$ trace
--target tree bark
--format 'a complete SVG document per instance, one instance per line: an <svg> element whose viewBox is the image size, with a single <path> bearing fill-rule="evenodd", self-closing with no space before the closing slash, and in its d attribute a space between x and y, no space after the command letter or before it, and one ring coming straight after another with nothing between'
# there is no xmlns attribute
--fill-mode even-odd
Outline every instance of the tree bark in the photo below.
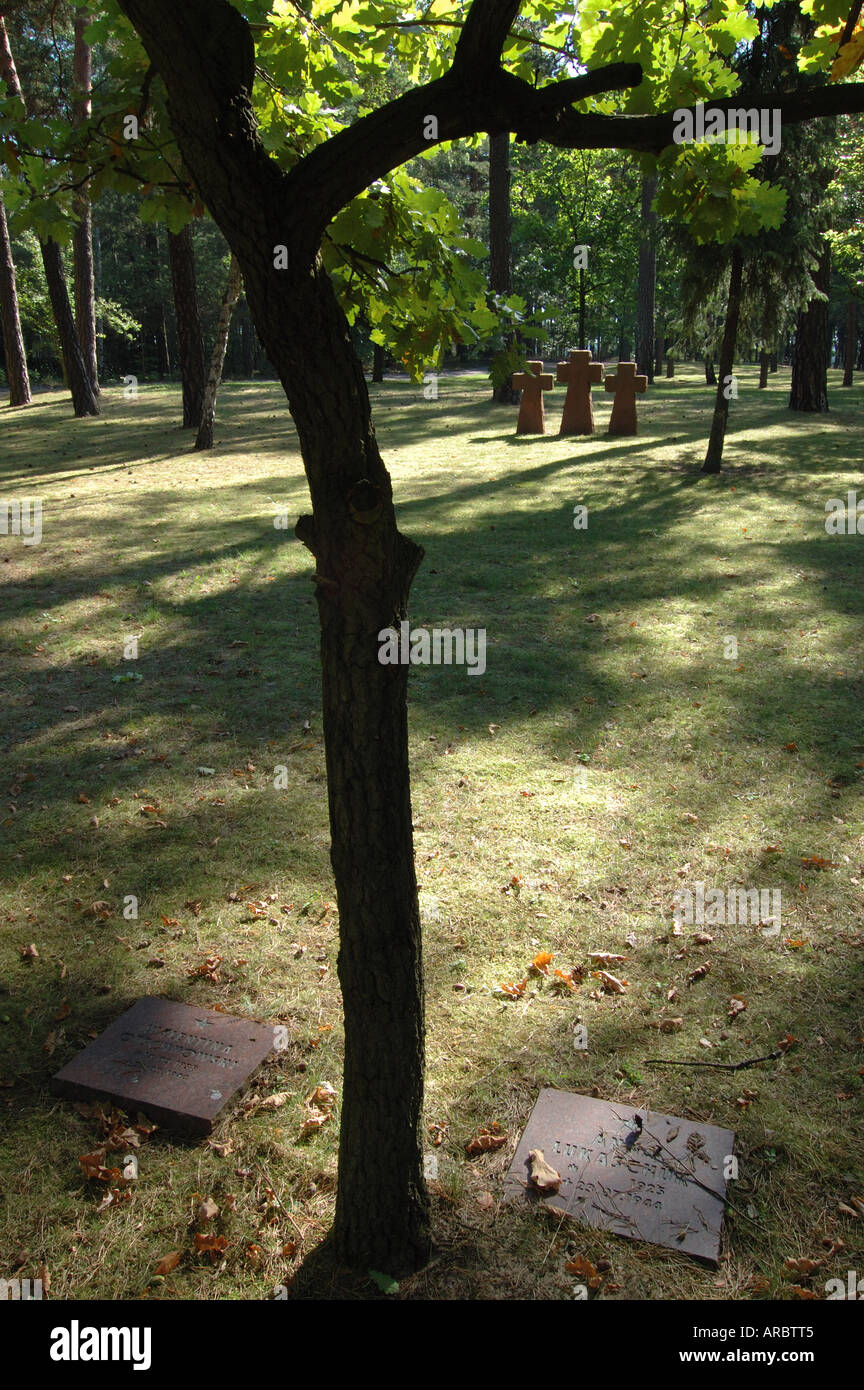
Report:
<svg viewBox="0 0 864 1390"><path fill-rule="evenodd" d="M100 414L99 408L77 337L59 245L52 238L39 243L48 291L58 335L65 381L71 392L75 417ZM0 12L0 72L9 95L24 100L2 12Z"/></svg>
<svg viewBox="0 0 864 1390"><path fill-rule="evenodd" d="M508 296L512 293L512 236L510 148L510 136L507 131L489 136L489 234L490 256L489 287L492 294ZM512 405L518 403L520 397L508 380L493 388L493 402ZM511 332L505 335L505 346L509 348L515 342L515 334Z"/></svg>
<svg viewBox="0 0 864 1390"><path fill-rule="evenodd" d="M852 387L854 380L854 374L856 339L856 300L850 296L847 307L846 334L844 349L844 374L842 382L842 387Z"/></svg>
<svg viewBox="0 0 864 1390"><path fill-rule="evenodd" d="M578 321L579 343L580 350L586 350L586 332L585 328L586 320L586 302L585 271L583 267L580 267L578 272L579 278L578 285L579 283Z"/></svg>
<svg viewBox="0 0 864 1390"><path fill-rule="evenodd" d="M820 299L813 298L798 318L792 361L792 378L788 408L796 411L812 413L828 413L827 378L829 343L828 297ZM827 243L821 252L814 280L817 289L827 295L830 289L830 247Z"/></svg>
<svg viewBox="0 0 864 1390"><path fill-rule="evenodd" d="M713 363L713 359L710 355L706 355L704 362L705 370L705 377L706 385L717 385L717 379Z"/></svg>
<svg viewBox="0 0 864 1390"><path fill-rule="evenodd" d="M382 383L384 378L385 350L380 344L373 344L373 356L372 379L373 383Z"/></svg>
<svg viewBox="0 0 864 1390"><path fill-rule="evenodd" d="M95 309L95 283L92 234L92 210L86 183L76 194L72 205L78 220L73 237L73 276L76 332L94 395L99 395ZM75 96L73 103L73 120L78 124L85 124L91 116L91 49L84 39L84 31L92 20L87 8L78 8L75 15L74 30L73 73Z"/></svg>
<svg viewBox="0 0 864 1390"><path fill-rule="evenodd" d="M59 244L52 239L40 242L41 256L51 305L59 340L65 381L71 393L75 417L100 414L100 410L79 344Z"/></svg>
<svg viewBox="0 0 864 1390"><path fill-rule="evenodd" d="M769 355L764 348L760 350L759 359L760 373L758 385L759 389L766 389L768 384L769 364Z"/></svg>
<svg viewBox="0 0 864 1390"><path fill-rule="evenodd" d="M736 245L732 251L726 315L719 362L719 375L712 426L706 455L702 468L703 473L716 473L720 471L728 417L730 382L733 369L742 294L743 254Z"/></svg>
<svg viewBox="0 0 864 1390"><path fill-rule="evenodd" d="M9 390L9 405L15 407L30 404L31 392L18 304L15 268L4 203L0 193L0 322L2 326L4 359Z"/></svg>
<svg viewBox="0 0 864 1390"><path fill-rule="evenodd" d="M197 289L194 245L191 222L187 224L180 233L168 235L168 242L177 333L179 363L182 387L183 428L196 428L201 424L206 380L206 368Z"/></svg>
<svg viewBox="0 0 864 1390"><path fill-rule="evenodd" d="M241 268L237 257L232 253L227 287L223 295L205 391L200 422L195 444L196 451L212 448L216 399L221 381L231 319L243 285Z"/></svg>
<svg viewBox="0 0 864 1390"><path fill-rule="evenodd" d="M655 372L655 316L656 252L654 242L656 216L651 207L657 184L656 176L643 178L641 190L641 235L638 274L636 346L637 373L647 375L649 383L653 383Z"/></svg>
<svg viewBox="0 0 864 1390"><path fill-rule="evenodd" d="M672 357L668 357L666 361L666 375L667 379L672 379L675 375L675 364Z"/></svg>

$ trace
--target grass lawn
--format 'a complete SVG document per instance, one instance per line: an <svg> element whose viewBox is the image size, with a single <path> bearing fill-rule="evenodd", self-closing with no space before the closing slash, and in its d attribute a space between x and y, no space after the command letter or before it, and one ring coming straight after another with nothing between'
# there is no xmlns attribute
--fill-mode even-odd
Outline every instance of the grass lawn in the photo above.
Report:
<svg viewBox="0 0 864 1390"><path fill-rule="evenodd" d="M435 1261L391 1298L573 1298L572 1256L608 1261L599 1298L790 1299L864 1266L864 810L860 793L864 768L864 537L825 534L825 502L863 484L862 385L843 391L832 372L829 416L789 414L787 371L758 393L756 369L741 368L722 475L699 476L714 393L687 367L639 400L640 437L606 437L610 398L595 393L599 433L587 441L556 437L562 390L547 395L548 437L515 437L515 411L490 405L482 377L441 376L436 402L398 380L370 388L403 529L427 548L409 614L413 625L487 629L487 672L417 667L409 685L413 796L428 992L427 1124L436 1128ZM306 1099L322 1082L340 1087L342 1041L311 560L292 530L309 497L285 400L270 383L225 386L212 454L194 454L178 425L179 389L144 386L135 402L109 387L101 418L73 421L67 396L53 392L0 420L0 499L43 498L42 544L0 535L3 796L0 800L0 1278L49 1270L52 1298L251 1299L290 1282L332 1219L338 1118L300 1142ZM500 1203L502 1177L540 1087L553 1086L736 1129L738 1164L719 1267ZM183 1145L157 1131L141 1141L139 1178L106 1207L106 1184L87 1180L78 1161L103 1140L101 1118L49 1096L49 1076L140 995L158 994L285 1024L289 1040L207 1141ZM674 927L673 894L696 884L782 890L782 929L771 937L757 924ZM645 1058L731 1062L768 1053L790 1034L797 1040L777 1060L742 1071L646 1065ZM624 993L606 994L590 972L588 952L623 954ZM527 968L538 951L554 953L553 969L589 968L563 996ZM196 1210L205 1196L221 1208L207 1230L228 1240L221 1255L195 1254ZM502 1150L469 1161L464 1144L495 1120L509 1137ZM383 1297L371 1280L341 1279L311 1294ZM809 1277L783 1269L786 1258L824 1261ZM575 505L588 506L588 529L573 529ZM173 1271L153 1272L171 1251L183 1252ZM521 997L502 997L500 986L526 980ZM576 1023L586 1026L588 1049L573 1048ZM249 1101L289 1092L275 1109Z"/></svg>

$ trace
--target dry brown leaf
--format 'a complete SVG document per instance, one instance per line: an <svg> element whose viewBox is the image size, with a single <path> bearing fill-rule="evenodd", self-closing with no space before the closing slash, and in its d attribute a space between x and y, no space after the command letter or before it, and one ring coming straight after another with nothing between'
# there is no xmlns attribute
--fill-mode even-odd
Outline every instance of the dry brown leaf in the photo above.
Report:
<svg viewBox="0 0 864 1390"><path fill-rule="evenodd" d="M160 1259L156 1265L153 1272L154 1276L163 1276L169 1274L178 1266L183 1252L179 1250L175 1250L170 1252Z"/></svg>
<svg viewBox="0 0 864 1390"><path fill-rule="evenodd" d="M628 958L624 955L603 951L601 951L587 953L590 960L603 964L607 964L617 962L623 962Z"/></svg>
<svg viewBox="0 0 864 1390"><path fill-rule="evenodd" d="M730 1021L747 1008L747 1001L739 996L732 996L729 1001L728 1017Z"/></svg>
<svg viewBox="0 0 864 1390"><path fill-rule="evenodd" d="M559 1190L562 1179L560 1174L546 1161L542 1150L537 1149L529 1151L529 1185L544 1193L555 1193Z"/></svg>
<svg viewBox="0 0 864 1390"><path fill-rule="evenodd" d="M521 999L527 986L527 977L518 983L503 983L492 992L512 999Z"/></svg>
<svg viewBox="0 0 864 1390"><path fill-rule="evenodd" d="M207 1235L196 1233L194 1237L195 1252L199 1254L208 1254L215 1263L228 1247L228 1239L223 1235Z"/></svg>
<svg viewBox="0 0 864 1390"><path fill-rule="evenodd" d="M628 986L628 980L620 979L603 970L591 972L592 978L598 979L601 983L605 991L609 993L624 993Z"/></svg>
<svg viewBox="0 0 864 1390"><path fill-rule="evenodd" d="M33 959L38 958L39 954L38 950L34 943L30 943L19 947L19 954L22 959Z"/></svg>
<svg viewBox="0 0 864 1390"><path fill-rule="evenodd" d="M259 1107L262 1110L273 1110L283 1107L291 1095L290 1091L276 1092L261 1100Z"/></svg>
<svg viewBox="0 0 864 1390"><path fill-rule="evenodd" d="M494 1205L494 1199L491 1193L487 1191L482 1191L476 1198L477 1205L483 1210L490 1210Z"/></svg>
<svg viewBox="0 0 864 1390"><path fill-rule="evenodd" d="M789 1257L784 1260L784 1270L787 1274L796 1276L800 1278L808 1278L823 1265L824 1261L805 1258L798 1259Z"/></svg>
<svg viewBox="0 0 864 1390"><path fill-rule="evenodd" d="M299 1138L304 1139L320 1130L331 1118L330 1112L316 1109L312 1109L304 1121Z"/></svg>
<svg viewBox="0 0 864 1390"><path fill-rule="evenodd" d="M554 957L553 953L540 951L534 958L531 963L530 970L536 973L544 975L548 975L548 968Z"/></svg>
<svg viewBox="0 0 864 1390"><path fill-rule="evenodd" d="M703 978L709 973L711 966L711 962L704 962L693 971L687 978L689 985Z"/></svg>
<svg viewBox="0 0 864 1390"><path fill-rule="evenodd" d="M678 1017L674 1018L666 1018L661 1020L659 1024L660 1031L664 1033L672 1033L680 1030L683 1026L683 1018Z"/></svg>
<svg viewBox="0 0 864 1390"><path fill-rule="evenodd" d="M206 1224L215 1218L219 1213L219 1208L215 1201L210 1196L202 1200L196 1211L196 1221L200 1224Z"/></svg>
<svg viewBox="0 0 864 1390"><path fill-rule="evenodd" d="M581 1255L578 1255L565 1264L565 1272L578 1276L591 1289L598 1289L602 1281L601 1276L591 1262Z"/></svg>
<svg viewBox="0 0 864 1390"><path fill-rule="evenodd" d="M326 1082L319 1085L307 1099L306 1104L325 1111L331 1109L336 1103L337 1095L333 1086Z"/></svg>
<svg viewBox="0 0 864 1390"><path fill-rule="evenodd" d="M501 1131L500 1126L497 1121L488 1126L480 1128L476 1136L466 1144L465 1149L466 1155L471 1157L500 1148L507 1142L507 1133Z"/></svg>

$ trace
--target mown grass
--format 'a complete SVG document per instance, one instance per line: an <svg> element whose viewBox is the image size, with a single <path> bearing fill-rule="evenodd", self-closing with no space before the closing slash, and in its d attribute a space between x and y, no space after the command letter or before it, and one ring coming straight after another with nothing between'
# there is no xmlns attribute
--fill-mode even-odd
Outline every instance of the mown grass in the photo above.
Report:
<svg viewBox="0 0 864 1390"><path fill-rule="evenodd" d="M864 1063L861 617L864 539L825 534L825 501L862 485L861 383L844 392L833 373L829 416L792 416L785 372L764 393L742 368L721 477L699 476L713 395L689 368L640 400L640 436L622 441L603 434L609 398L597 397L598 433L588 440L514 436L514 412L490 405L482 378L442 376L436 402L398 380L372 388L379 435L394 478L401 527L427 548L410 607L412 624L487 629L486 674L436 666L412 671L410 714L415 826L428 985L427 1123L447 1127L434 1188L437 1258L397 1298L572 1298L567 1252L611 1261L601 1298L796 1298L785 1258L825 1259L808 1286L862 1266L864 1221L837 1209L863 1196L861 1100ZM317 664L317 626L307 552L273 517L309 506L294 430L275 385L228 385L222 393L215 451L197 456L177 424L177 390L146 386L136 402L109 387L101 418L75 422L59 392L1 419L0 498L43 498L43 544L0 536L3 773L0 985L0 1277L48 1266L52 1298L257 1298L290 1281L327 1231L335 1190L337 1121L300 1143L305 1098L324 1080L339 1087L341 1030ZM501 1180L539 1088L547 1084L735 1128L739 1161L720 1268L500 1203ZM97 1213L105 1188L84 1178L77 1160L101 1140L99 1121L49 1096L49 1076L135 999L151 992L286 1024L291 1042L253 1081L256 1095L289 1090L288 1104L272 1112L230 1109L210 1143L180 1144L158 1131L143 1144L131 1198ZM673 893L696 883L782 889L782 932L770 939L755 925L709 927L710 944L672 930ZM540 949L568 969L599 949L625 954L626 993L598 995L591 975L567 998L532 976L520 1000L503 1000L495 988L522 979ZM229 1247L218 1262L192 1253L195 1209L212 1194ZM787 1033L799 1041L778 1060L740 1073L647 1065L645 1059L735 1061L772 1051ZM382 1297L372 1282L335 1275L307 1283L309 1296ZM495 1119L509 1134L504 1150L469 1162L464 1142ZM184 1252L171 1274L153 1275L170 1250ZM575 1022L587 1025L588 1051L573 1050ZM588 530L573 529L574 505L588 506ZM731 996L746 998L746 1011L729 1021ZM711 973L690 986L686 978L706 959ZM683 1026L667 1036L656 1025L673 1015ZM290 769L287 789L273 786L277 766Z"/></svg>

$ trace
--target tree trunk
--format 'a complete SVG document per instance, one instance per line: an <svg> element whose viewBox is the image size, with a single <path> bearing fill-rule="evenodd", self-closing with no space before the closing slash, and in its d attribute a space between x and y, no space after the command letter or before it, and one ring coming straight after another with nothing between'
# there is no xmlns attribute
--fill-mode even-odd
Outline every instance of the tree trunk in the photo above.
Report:
<svg viewBox="0 0 864 1390"><path fill-rule="evenodd" d="M201 424L206 380L206 368L197 289L194 245L191 222L187 224L180 233L167 235L177 333L179 366L182 386L183 428L196 428Z"/></svg>
<svg viewBox="0 0 864 1390"><path fill-rule="evenodd" d="M666 363L666 375L667 379L672 379L675 375L675 364L672 357L668 357Z"/></svg>
<svg viewBox="0 0 864 1390"><path fill-rule="evenodd" d="M95 284L92 233L92 210L86 184L75 194L73 205L78 222L73 235L73 276L76 332L94 395L99 395L95 309ZM74 27L73 76L75 91L73 106L73 119L76 124L85 124L91 116L91 49L84 39L84 31L92 20L87 8L80 8L76 10Z"/></svg>
<svg viewBox="0 0 864 1390"><path fill-rule="evenodd" d="M0 193L0 320L2 324L3 346L7 379L9 387L9 405L15 407L30 404L31 392L18 304L15 268L4 203Z"/></svg>
<svg viewBox="0 0 864 1390"><path fill-rule="evenodd" d="M72 394L75 417L99 414L99 408L77 337L59 245L52 238L39 243L49 296L59 339L64 378ZM0 11L0 72L9 95L23 100L23 95L10 45L4 18Z"/></svg>
<svg viewBox="0 0 864 1390"><path fill-rule="evenodd" d="M512 222L510 188L511 181L510 158L510 136L507 131L489 136L489 234L490 256L489 287L492 294L508 296L512 293ZM511 405L519 402L519 395L508 380L493 388L493 402ZM505 347L511 347L516 339L512 332L505 335Z"/></svg>
<svg viewBox="0 0 864 1390"><path fill-rule="evenodd" d="M373 344L373 353L372 381L376 383L383 383L386 352L383 346L379 344Z"/></svg>
<svg viewBox="0 0 864 1390"><path fill-rule="evenodd" d="M778 369L778 355L776 351L769 354L769 374L777 373Z"/></svg>
<svg viewBox="0 0 864 1390"><path fill-rule="evenodd" d="M827 391L827 374L829 345L828 298L820 299L813 298L798 318L792 362L792 380L788 408L797 411L823 414L829 410ZM826 244L821 253L814 279L815 286L827 296L830 289L830 246Z"/></svg>
<svg viewBox="0 0 864 1390"><path fill-rule="evenodd" d="M852 387L854 380L854 373L856 338L856 302L854 298L850 297L847 307L846 336L844 355L844 374L842 382L842 387Z"/></svg>
<svg viewBox="0 0 864 1390"><path fill-rule="evenodd" d="M54 318L59 338L65 380L72 396L75 417L100 414L100 410L78 340L63 265L60 247L53 239L40 242L41 256Z"/></svg>
<svg viewBox="0 0 864 1390"><path fill-rule="evenodd" d="M655 311L656 255L654 236L656 216L651 207L657 184L656 176L643 178L641 193L641 237L639 255L637 299L636 356L638 373L646 375L650 384L654 381L655 367Z"/></svg>
<svg viewBox="0 0 864 1390"><path fill-rule="evenodd" d="M766 389L768 382L769 356L766 350L762 348L759 355L760 376L758 385L760 389Z"/></svg>
<svg viewBox="0 0 864 1390"><path fill-rule="evenodd" d="M586 311L586 303L585 272L584 268L580 267L578 272L579 278L579 304L578 308L579 338L579 345L581 351L586 349L585 333Z"/></svg>
<svg viewBox="0 0 864 1390"><path fill-rule="evenodd" d="M713 359L710 355L706 355L704 362L705 370L705 377L706 385L717 385L717 379L713 363Z"/></svg>
<svg viewBox="0 0 864 1390"><path fill-rule="evenodd" d="M732 251L726 316L719 362L719 375L712 426L706 455L701 472L716 473L720 471L728 417L729 401L742 294L743 254L736 245Z"/></svg>
<svg viewBox="0 0 864 1390"><path fill-rule="evenodd" d="M205 391L200 423L195 445L196 451L212 448L216 399L221 381L231 319L234 309L242 288L242 272L236 256L232 253L227 287L223 296Z"/></svg>

